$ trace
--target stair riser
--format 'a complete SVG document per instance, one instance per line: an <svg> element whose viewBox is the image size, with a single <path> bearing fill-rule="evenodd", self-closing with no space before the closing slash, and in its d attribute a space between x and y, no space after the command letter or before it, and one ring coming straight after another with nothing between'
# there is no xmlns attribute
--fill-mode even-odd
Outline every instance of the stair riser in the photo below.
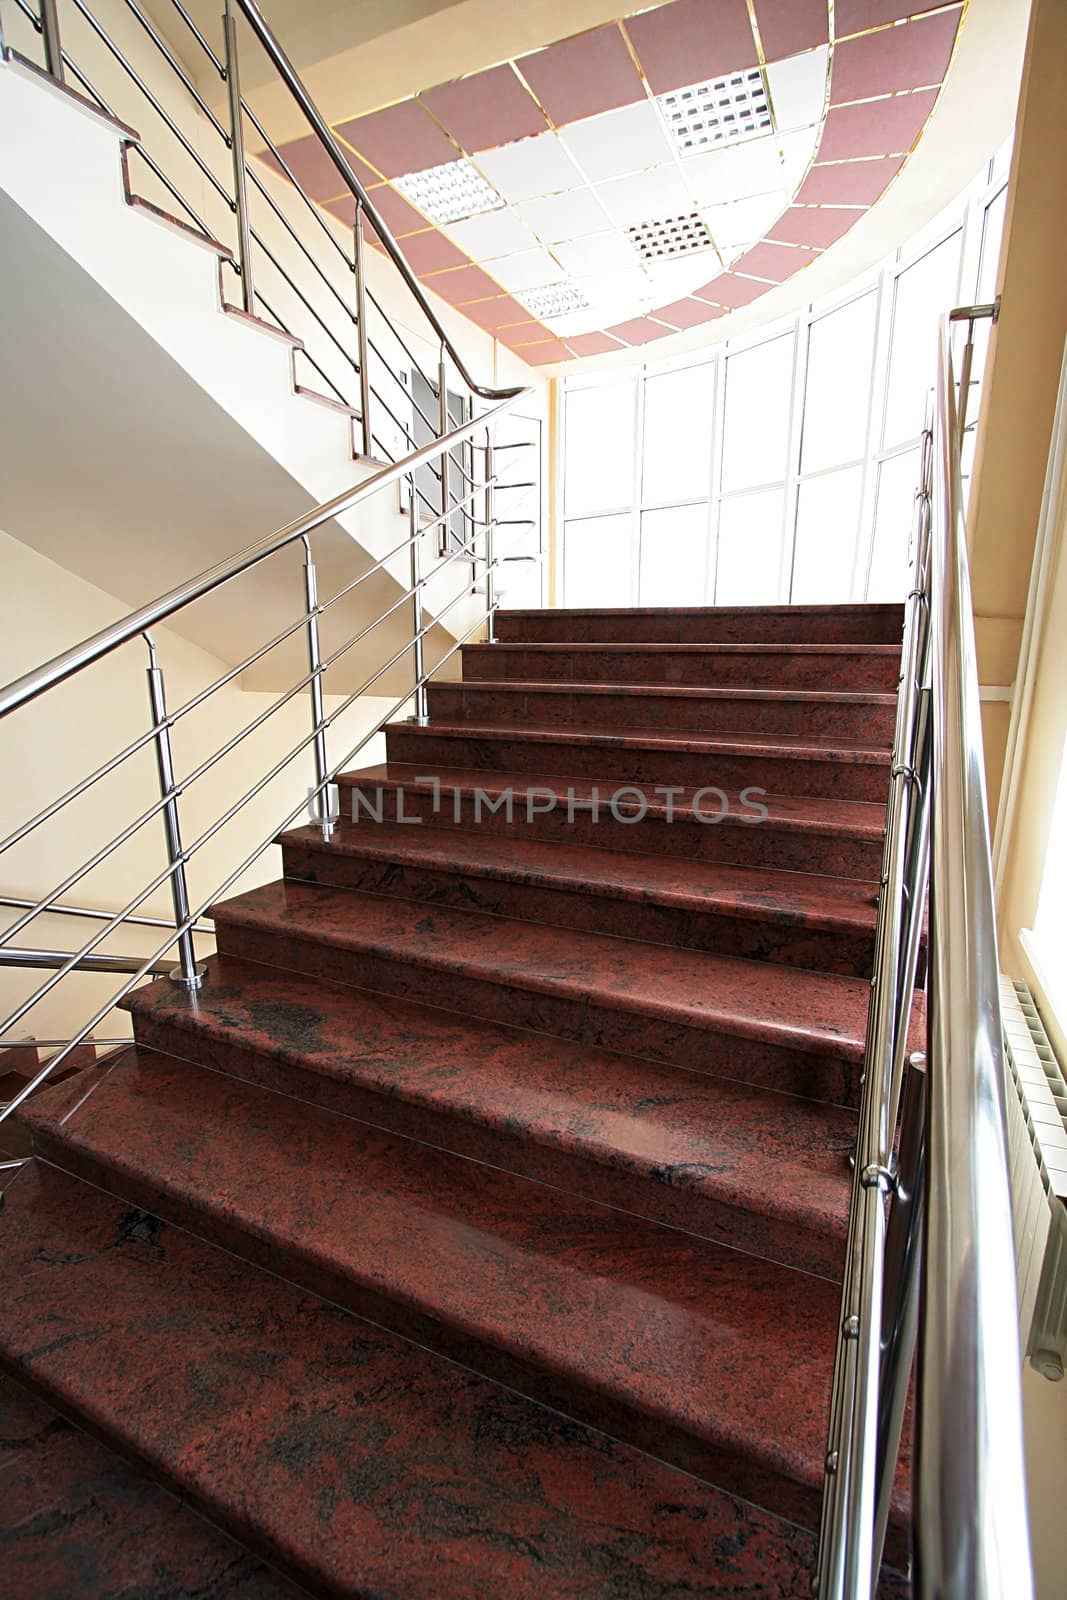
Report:
<svg viewBox="0 0 1067 1600"><path fill-rule="evenodd" d="M869 977L872 969L873 933L812 928L768 916L754 919L721 912L703 912L596 894L588 890L573 892L522 882L508 882L440 867L429 867L329 853L287 844L282 847L285 877L413 900L658 943L852 976Z"/></svg>
<svg viewBox="0 0 1067 1600"><path fill-rule="evenodd" d="M215 917L218 947L222 953L449 1009L468 1015L554 1035L623 1054L646 1057L692 1070L852 1107L858 1106L859 1063L820 1051L804 1051L605 1004L542 993L445 968L420 966L416 949L403 960L371 950L336 946L266 930L227 924L224 913Z"/></svg>
<svg viewBox="0 0 1067 1600"><path fill-rule="evenodd" d="M901 645L903 615L902 606L852 608L847 607L760 609L704 613L628 611L601 615L563 610L535 613L499 612L494 629L500 642L577 643L797 643Z"/></svg>
<svg viewBox="0 0 1067 1600"><path fill-rule="evenodd" d="M168 1186L106 1166L47 1134L34 1140L41 1157L77 1177L311 1293L555 1409L807 1527L817 1526L821 1485L790 1480L725 1441L709 1437L631 1407L620 1390L587 1386L576 1376L559 1373L537 1364L535 1355L489 1343L475 1328L442 1320L419 1304L400 1300L389 1293L388 1285L361 1280L293 1245L282 1254L276 1242L246 1228L221 1207L206 1207L169 1191Z"/></svg>
<svg viewBox="0 0 1067 1600"><path fill-rule="evenodd" d="M596 650L571 651L563 644L545 652L479 645L463 647L463 680L471 682L545 682L638 684L720 688L730 686L821 691L831 685L839 691L896 693L899 676L899 656L878 654L761 652L732 651L707 656L668 652L662 654L606 645Z"/></svg>
<svg viewBox="0 0 1067 1600"><path fill-rule="evenodd" d="M473 791L459 793L443 788L437 805L432 794L404 785L401 797L396 788L375 784L363 786L341 783L341 814L346 821L353 817L353 791L360 787L359 813L355 820L372 825L378 820L395 823L400 816L412 825L473 829L498 837L510 833L520 839L660 854L702 861L877 881L882 865L882 838L868 840L801 832L778 826L731 820L703 823L678 814L668 823L662 815L651 814L639 821L618 821L605 804L596 818L575 806L569 819L565 795L551 812L535 808L529 816L523 794L515 793L510 822L505 810L490 811L488 802L497 799L491 794L477 800ZM648 786L648 799L660 806L664 800Z"/></svg>
<svg viewBox="0 0 1067 1600"><path fill-rule="evenodd" d="M799 795L886 803L889 764L790 756L780 757L734 751L713 754L589 744L561 739L559 743L525 740L518 731L489 738L446 736L397 724L386 726L387 759L416 766L418 772L432 774L435 768L460 766L495 771L548 773L621 785L632 783L700 788L709 785L737 795L744 788L762 789L766 794ZM710 795L703 804L714 813L716 801Z"/></svg>
<svg viewBox="0 0 1067 1600"><path fill-rule="evenodd" d="M675 731L716 734L737 732L769 736L791 736L889 746L892 739L895 705L839 702L780 701L742 698L719 700L698 695L684 699L652 694L557 692L544 693L521 691L498 683L479 688L457 683L429 684L429 713L432 720L489 725L563 727L601 732L616 729L626 733L647 731L660 734Z"/></svg>
<svg viewBox="0 0 1067 1600"><path fill-rule="evenodd" d="M510 1134L507 1129L444 1114L368 1086L336 1080L298 1064L234 1042L215 1040L201 1030L188 1029L149 1014L134 1013L134 1032L141 1044L427 1144L691 1233L838 1281L844 1250L844 1230L801 1224L795 1216L773 1217L736 1207L693 1190L669 1168L612 1166L546 1141Z"/></svg>

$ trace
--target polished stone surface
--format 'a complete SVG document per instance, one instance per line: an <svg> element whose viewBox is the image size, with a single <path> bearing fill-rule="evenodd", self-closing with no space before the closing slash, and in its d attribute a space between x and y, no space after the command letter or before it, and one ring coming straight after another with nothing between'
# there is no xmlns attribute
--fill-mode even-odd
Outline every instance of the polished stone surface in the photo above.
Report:
<svg viewBox="0 0 1067 1600"><path fill-rule="evenodd" d="M841 1273L849 1181L847 1156L857 1133L854 1112L566 1042L562 1040L251 963L213 957L195 1003L170 984L148 985L129 999L138 1039L146 1045L352 1116L409 1137L832 1278Z"/></svg>
<svg viewBox="0 0 1067 1600"><path fill-rule="evenodd" d="M500 611L495 631L502 641L622 642L651 641L706 643L716 642L847 643L900 645L903 628L903 605L895 603L860 605L666 608Z"/></svg>
<svg viewBox="0 0 1067 1600"><path fill-rule="evenodd" d="M821 689L832 683L838 690L896 692L901 655L899 641L895 644L654 643L640 644L521 643L467 644L461 649L464 681L600 682L722 686L726 684Z"/></svg>
<svg viewBox="0 0 1067 1600"><path fill-rule="evenodd" d="M10 1292L0 1303L0 1359L134 1460L149 1467L252 1548L271 1546L280 1564L317 1594L405 1600L483 1600L676 1595L801 1597L809 1592L813 1536L349 1315L181 1231L46 1167L24 1173L8 1193L0 1261Z"/></svg>

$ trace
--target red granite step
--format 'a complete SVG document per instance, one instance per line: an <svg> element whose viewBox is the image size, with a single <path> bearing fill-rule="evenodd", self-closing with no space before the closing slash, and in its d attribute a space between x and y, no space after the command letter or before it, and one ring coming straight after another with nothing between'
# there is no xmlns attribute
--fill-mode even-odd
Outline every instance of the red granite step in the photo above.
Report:
<svg viewBox="0 0 1067 1600"><path fill-rule="evenodd" d="M855 1104L863 1052L869 985L863 980L750 961L512 919L286 880L250 891L213 908L219 949L223 953L554 1034L583 1043L840 1104Z"/></svg>
<svg viewBox="0 0 1067 1600"><path fill-rule="evenodd" d="M611 683L441 682L429 684L428 699L430 720L456 724L556 727L602 731L617 729L636 736L641 730L722 734L738 731L748 735L832 740L835 744L891 745L896 707L896 694L730 687L722 688Z"/></svg>
<svg viewBox="0 0 1067 1600"><path fill-rule="evenodd" d="M340 825L327 843L315 827L302 827L281 836L285 877L655 942L855 976L871 976L877 908L877 885L856 881L679 860L662 854L653 856L467 831L364 821Z"/></svg>
<svg viewBox="0 0 1067 1600"><path fill-rule="evenodd" d="M388 761L419 765L423 773L454 766L503 771L536 771L578 780L623 784L656 784L695 789L711 787L733 794L752 787L772 795L810 795L825 799L866 801L885 806L891 756L881 747L742 733L657 735L643 730L637 733L528 726L518 728L437 722L422 726L412 722L393 722L385 728Z"/></svg>
<svg viewBox="0 0 1067 1600"><path fill-rule="evenodd" d="M0 1237L0 1264L7 1290L0 1300L0 1361L67 1414L166 1483L254 1551L266 1552L315 1594L350 1597L404 1596L406 1600L576 1600L626 1586L650 1600L686 1592L723 1600L746 1589L799 1598L809 1592L813 1536L357 1318L196 1237L49 1167L34 1164L9 1190ZM751 1329L738 1344L751 1356ZM264 1174L268 1211L274 1185Z"/></svg>
<svg viewBox="0 0 1067 1600"><path fill-rule="evenodd" d="M204 986L193 1002L173 984L149 984L127 998L139 1043L354 1117L432 1145L830 1278L841 1276L849 1178L846 1156L856 1137L853 1112L567 1042L548 1036L227 957L211 957Z"/></svg>
<svg viewBox="0 0 1067 1600"><path fill-rule="evenodd" d="M604 643L522 642L464 645L461 651L464 681L599 682L605 683L766 687L784 689L823 689L830 684L840 690L896 693L899 678L901 653L899 640L896 644L772 643Z"/></svg>
<svg viewBox="0 0 1067 1600"><path fill-rule="evenodd" d="M593 609L509 610L499 612L495 630L500 641L562 642L779 643L821 642L900 645L903 629L903 605L897 603L861 605Z"/></svg>
<svg viewBox="0 0 1067 1600"><path fill-rule="evenodd" d="M815 796L768 796L756 806L730 794L725 803L712 796L693 806L693 789L666 792L649 782L621 793L610 808L618 786L532 772L440 767L391 762L340 776L342 817L356 820L401 821L407 825L477 828L481 837L511 835L592 847L651 853L774 870L877 881L881 874L885 803L830 800Z"/></svg>
<svg viewBox="0 0 1067 1600"><path fill-rule="evenodd" d="M38 1397L9 1378L0 1378L0 1545L3 1551L4 1591L10 1600L103 1600L139 1596L155 1600L298 1600L304 1591L254 1557L141 1472L66 1420Z"/></svg>
<svg viewBox="0 0 1067 1600"><path fill-rule="evenodd" d="M817 1522L839 1292L835 1283L519 1178L192 1064L131 1049L69 1118L70 1089L55 1091L23 1114L44 1159L333 1303L711 1482L810 1527Z"/></svg>

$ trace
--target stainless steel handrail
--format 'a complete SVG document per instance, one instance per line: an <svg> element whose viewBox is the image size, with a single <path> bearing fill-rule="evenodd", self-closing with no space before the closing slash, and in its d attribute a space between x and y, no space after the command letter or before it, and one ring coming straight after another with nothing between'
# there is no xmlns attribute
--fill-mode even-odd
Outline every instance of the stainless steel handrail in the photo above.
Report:
<svg viewBox="0 0 1067 1600"><path fill-rule="evenodd" d="M1032 1593L1021 1411L1021 1371L1006 1125L1005 1068L977 665L961 484L954 376L948 326L942 326L938 372L934 539L932 610L933 671L941 690L934 700L934 775L931 876L932 904L929 1136L917 1419L916 1577L919 1595L967 1595L968 1600L1026 1600Z"/></svg>
<svg viewBox="0 0 1067 1600"><path fill-rule="evenodd" d="M998 311L997 305L958 308L941 322L935 413L924 439L912 593L908 597L857 1149L830 1416L816 1591L822 1600L869 1600L876 1593L914 1352L919 1352L913 1485L913 1589L921 1600L1029 1600L1032 1590L1023 1459L1020 1371L995 927L977 676L960 470L975 322ZM928 880L931 888L927 1060L907 1054ZM950 328L968 324L957 411Z"/></svg>
<svg viewBox="0 0 1067 1600"><path fill-rule="evenodd" d="M305 513L279 530L170 590L0 690L0 719L26 704L50 688L166 620L187 605L202 598L342 514L356 509L381 489L410 475L415 469L482 429L517 399L532 392L521 389L478 418L429 443L397 463L390 464L339 495ZM387 564L388 556L373 564L368 571L380 570Z"/></svg>

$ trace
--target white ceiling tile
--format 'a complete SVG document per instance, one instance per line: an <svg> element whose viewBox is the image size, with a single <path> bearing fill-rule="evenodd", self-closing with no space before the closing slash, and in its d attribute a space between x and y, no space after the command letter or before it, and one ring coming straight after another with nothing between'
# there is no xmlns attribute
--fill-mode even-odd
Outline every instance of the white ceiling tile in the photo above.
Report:
<svg viewBox="0 0 1067 1600"><path fill-rule="evenodd" d="M612 220L621 226L682 215L694 208L677 166L673 163L651 171L597 185L597 193Z"/></svg>
<svg viewBox="0 0 1067 1600"><path fill-rule="evenodd" d="M648 264L646 268L655 303L661 305L683 298L719 272L721 265L720 258L714 247L681 258Z"/></svg>
<svg viewBox="0 0 1067 1600"><path fill-rule="evenodd" d="M702 206L741 199L762 193L780 190L783 186L783 169L777 139L765 137L743 143L735 147L696 156L683 161L682 171L696 201Z"/></svg>
<svg viewBox="0 0 1067 1600"><path fill-rule="evenodd" d="M657 110L650 102L646 101L573 124L561 134L561 139L591 182L598 182L663 165L671 159L672 151Z"/></svg>
<svg viewBox="0 0 1067 1600"><path fill-rule="evenodd" d="M615 229L588 238L560 244L553 248L553 254L569 273L583 275L604 271L633 270L637 265L637 258L633 246L625 235Z"/></svg>
<svg viewBox="0 0 1067 1600"><path fill-rule="evenodd" d="M822 126L821 122L814 126L782 135L779 141L782 152L782 184L792 195L796 192L804 178L815 153Z"/></svg>
<svg viewBox="0 0 1067 1600"><path fill-rule="evenodd" d="M611 322L618 322L642 313L650 307L655 298L649 278L642 270L599 273L592 277L574 279L575 286L589 301L599 320L595 325L603 326Z"/></svg>
<svg viewBox="0 0 1067 1600"><path fill-rule="evenodd" d="M530 230L512 209L506 208L494 212L449 224L441 229L475 261L489 261L501 256L535 248L538 242Z"/></svg>
<svg viewBox="0 0 1067 1600"><path fill-rule="evenodd" d="M580 187L583 179L554 132L548 132L479 154L476 164L507 201L514 202L540 197Z"/></svg>
<svg viewBox="0 0 1067 1600"><path fill-rule="evenodd" d="M492 274L503 287L512 292L531 287L557 282L564 276L559 265L547 251L535 249L526 252L501 258L493 262Z"/></svg>
<svg viewBox="0 0 1067 1600"><path fill-rule="evenodd" d="M609 219L590 188L584 187L567 193L524 202L515 209L545 244L554 244L560 241L578 239L600 232L609 226Z"/></svg>
<svg viewBox="0 0 1067 1600"><path fill-rule="evenodd" d="M776 127L783 132L811 125L820 120L824 107L829 47L822 47L769 65L766 70Z"/></svg>
<svg viewBox="0 0 1067 1600"><path fill-rule="evenodd" d="M792 196L783 190L721 205L702 208L702 214L718 246L751 245L763 237L789 203Z"/></svg>

